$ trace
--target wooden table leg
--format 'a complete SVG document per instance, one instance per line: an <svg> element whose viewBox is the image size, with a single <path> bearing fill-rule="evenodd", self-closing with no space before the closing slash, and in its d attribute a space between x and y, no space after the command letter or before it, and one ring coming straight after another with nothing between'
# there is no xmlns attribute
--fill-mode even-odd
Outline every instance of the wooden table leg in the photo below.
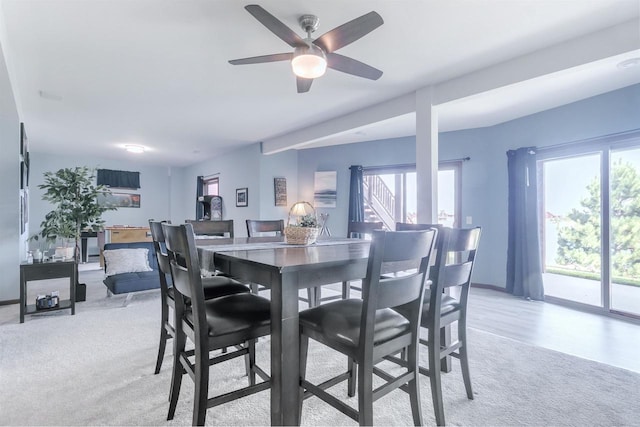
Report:
<svg viewBox="0 0 640 427"><path fill-rule="evenodd" d="M297 285L294 274L285 274L279 276L274 274L271 290L271 425L296 425L298 418L299 369L299 335L298 312L298 298Z"/></svg>

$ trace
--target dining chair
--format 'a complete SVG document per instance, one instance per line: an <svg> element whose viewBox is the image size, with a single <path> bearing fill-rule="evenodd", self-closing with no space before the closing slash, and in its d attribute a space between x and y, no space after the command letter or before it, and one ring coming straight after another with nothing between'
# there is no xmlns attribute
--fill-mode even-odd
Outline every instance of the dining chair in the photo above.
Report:
<svg viewBox="0 0 640 427"><path fill-rule="evenodd" d="M163 362L167 339L175 337L175 328L169 320L169 310L175 310L175 299L174 290L172 286L170 266L166 251L165 238L162 227L162 223L169 223L169 221L159 221L149 220L149 224L159 269L158 270L160 283L161 303L161 325L160 338L157 359L154 373L159 374ZM204 290L205 299L208 299L230 294L250 292L248 287L228 277L215 276L202 279L202 283Z"/></svg>
<svg viewBox="0 0 640 427"><path fill-rule="evenodd" d="M435 261L430 278L432 285L425 294L421 322L421 327L427 329L427 339L420 339L420 343L427 346L428 368L420 367L420 373L429 376L434 410L437 425L444 426L445 420L441 381L440 361L446 357L451 356L460 360L463 379L468 399L473 399L473 395L468 358L467 329L467 306L472 273L481 233L480 227L466 229L441 227L439 233L440 238L436 241ZM457 321L457 341L446 344L441 338L442 328L451 325ZM454 289L455 287L459 292L443 292Z"/></svg>
<svg viewBox="0 0 640 427"><path fill-rule="evenodd" d="M270 379L255 363L255 345L256 339L270 334L270 302L266 299L247 292L228 295L206 300L203 287L198 256L192 224L173 225L162 223L175 293L175 324L174 357L169 410L167 419L171 420L174 416L184 374L188 374L195 384L192 425L204 425L207 409L246 396L268 389L270 385ZM242 356L247 356L249 385L214 397L208 397L209 377L209 366ZM226 348L231 347L236 350L225 353L220 353L210 358L210 352ZM194 349L186 350L187 338L192 342ZM256 374L264 380L256 384ZM191 303L186 306L187 298Z"/></svg>
<svg viewBox="0 0 640 427"><path fill-rule="evenodd" d="M191 223L196 236L217 236L230 238L234 238L234 224L233 220L191 220L187 219L184 223Z"/></svg>
<svg viewBox="0 0 640 427"><path fill-rule="evenodd" d="M372 235L374 230L378 230L383 229L384 225L383 222L361 222L351 221L348 223L347 238L363 238ZM351 285L350 282L342 282L342 299L349 299L351 290L362 291L361 287ZM316 292L316 298L320 303L328 300L331 298L335 299L338 297L328 297L322 298L320 288Z"/></svg>
<svg viewBox="0 0 640 427"><path fill-rule="evenodd" d="M300 330L300 380L299 415L302 411L302 403L305 397L314 395L363 425L373 425L373 402L400 386L409 393L414 425L422 425L418 365L418 344L422 304L436 230L407 232L379 231L375 230L370 248L366 276L363 280L363 299L346 299L331 302L303 311L299 314ZM310 338L348 356L348 371L317 385L305 379ZM395 354L407 347L408 362L403 365L407 372L394 376L375 366L386 356ZM324 390L347 379L347 395L354 396L356 389L356 364L358 404L357 410ZM385 384L373 390L373 374L385 380ZM381 278L381 271L406 271L396 276ZM402 315L392 308L400 305L406 308Z"/></svg>
<svg viewBox="0 0 640 427"><path fill-rule="evenodd" d="M269 235L282 236L284 235L284 220L251 220L247 219L246 221L247 233L248 237L256 237L267 234Z"/></svg>
<svg viewBox="0 0 640 427"><path fill-rule="evenodd" d="M284 220L251 220L247 219L246 222L248 237L258 237L266 235L279 236L284 236ZM307 298L300 298L300 300L309 304L309 308L313 306L316 296L317 291L313 288L307 288ZM260 288L258 284L253 283L250 285L253 293L257 294L261 290L265 290L264 286Z"/></svg>

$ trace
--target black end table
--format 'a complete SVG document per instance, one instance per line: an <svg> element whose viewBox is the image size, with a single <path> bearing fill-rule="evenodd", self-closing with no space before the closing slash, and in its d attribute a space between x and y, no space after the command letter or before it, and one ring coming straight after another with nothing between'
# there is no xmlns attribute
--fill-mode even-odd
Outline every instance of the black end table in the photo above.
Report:
<svg viewBox="0 0 640 427"><path fill-rule="evenodd" d="M75 261L60 261L58 262L45 262L29 264L25 263L20 263L20 323L24 323L24 315L29 314L67 309L71 309L71 314L75 315L75 285L77 281L77 270ZM60 300L58 307L37 310L35 304L27 304L27 281L63 278L69 276L70 290L70 299L64 300Z"/></svg>

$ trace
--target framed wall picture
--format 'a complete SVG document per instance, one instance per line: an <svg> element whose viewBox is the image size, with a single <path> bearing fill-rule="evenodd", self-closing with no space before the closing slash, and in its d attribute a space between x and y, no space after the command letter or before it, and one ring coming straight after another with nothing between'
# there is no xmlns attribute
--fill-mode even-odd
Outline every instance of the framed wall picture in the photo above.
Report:
<svg viewBox="0 0 640 427"><path fill-rule="evenodd" d="M111 206L119 208L123 207L130 208L140 208L140 202L141 198L140 194L126 193L116 193L112 192L110 193L103 193L98 196L98 203L102 205Z"/></svg>
<svg viewBox="0 0 640 427"><path fill-rule="evenodd" d="M236 189L236 207L247 207L248 205L248 188L240 188Z"/></svg>
<svg viewBox="0 0 640 427"><path fill-rule="evenodd" d="M282 178L276 177L278 178L274 178L274 192L275 206L287 206L287 195L286 178Z"/></svg>
<svg viewBox="0 0 640 427"><path fill-rule="evenodd" d="M336 207L337 193L337 171L327 171L325 172L315 172L314 189L314 204L317 209L319 207L324 208L332 208Z"/></svg>

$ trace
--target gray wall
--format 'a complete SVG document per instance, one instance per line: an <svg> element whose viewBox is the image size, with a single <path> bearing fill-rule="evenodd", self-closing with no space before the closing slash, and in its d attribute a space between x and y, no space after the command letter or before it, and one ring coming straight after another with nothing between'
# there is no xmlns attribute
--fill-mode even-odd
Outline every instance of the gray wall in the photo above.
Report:
<svg viewBox="0 0 640 427"><path fill-rule="evenodd" d="M350 165L377 166L410 163L415 163L415 137L408 137L379 141L375 141L303 150L299 151L298 182L298 187L301 199L313 203L314 197L314 171L337 171L337 200L335 208L326 208L318 209L318 213L329 213L329 218L326 224L330 230L333 236L346 236L349 198Z"/></svg>
<svg viewBox="0 0 640 427"><path fill-rule="evenodd" d="M0 280L0 301L19 299L19 262L23 259L26 252L24 240L20 235L20 206L19 202L20 172L20 156L19 146L20 138L18 113L1 45L0 43L0 152L0 217L0 271L2 271L2 280Z"/></svg>
<svg viewBox="0 0 640 427"><path fill-rule="evenodd" d="M627 131L640 128L640 84L626 88L491 127L453 132L441 133L439 137L440 161L470 156L471 160L463 163L462 178L462 217L472 216L474 225L483 226L483 234L473 281L505 287L507 240L507 150L529 145L541 147ZM306 150L300 152L298 161L299 191L303 199L311 199L313 195L313 175L315 171L338 170L338 199L336 208L323 210L330 213L329 227L336 236L345 234L348 214L349 165L358 164L369 166L415 162L415 138L404 138Z"/></svg>
<svg viewBox="0 0 640 427"><path fill-rule="evenodd" d="M122 208L102 214L107 225L148 226L149 218L169 218L169 189L171 185L168 166L157 166L107 159L100 159L85 157L59 156L48 153L32 153L31 158L30 195L30 234L38 233L40 223L44 220L45 215L54 207L49 203L42 200L43 191L36 187L43 182L43 173L49 171L54 172L62 168L72 168L78 166L86 166L90 168L100 168L140 172L140 182L141 188L137 190L121 189L111 189L115 192L141 194L140 208Z"/></svg>
<svg viewBox="0 0 640 427"><path fill-rule="evenodd" d="M176 196L180 198L183 209L172 212L172 220L177 223L195 217L196 177L200 175L204 176L215 175L219 176L219 184L220 194L223 199L223 219L234 219L234 232L237 237L247 236L245 223L245 219L286 219L288 207L275 207L274 198L273 177L287 177L287 190L289 207L297 198L297 154L294 150L267 156L261 155L259 143L208 160L183 169L182 192ZM235 194L236 188L248 188L248 207L235 207Z"/></svg>

